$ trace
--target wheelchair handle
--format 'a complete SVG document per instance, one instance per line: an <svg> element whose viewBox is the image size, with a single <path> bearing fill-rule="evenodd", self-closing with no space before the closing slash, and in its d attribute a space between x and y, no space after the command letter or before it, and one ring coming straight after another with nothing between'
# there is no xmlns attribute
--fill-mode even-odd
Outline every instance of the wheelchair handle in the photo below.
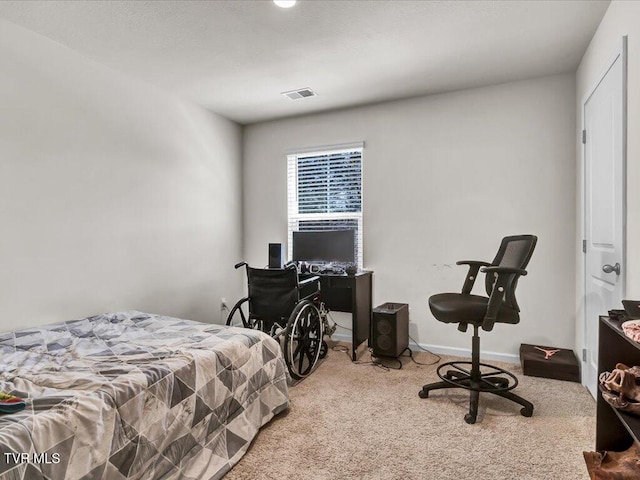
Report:
<svg viewBox="0 0 640 480"><path fill-rule="evenodd" d="M243 266L247 265L247 263L243 261L244 262L240 262L234 265L235 269L237 269Z"/></svg>

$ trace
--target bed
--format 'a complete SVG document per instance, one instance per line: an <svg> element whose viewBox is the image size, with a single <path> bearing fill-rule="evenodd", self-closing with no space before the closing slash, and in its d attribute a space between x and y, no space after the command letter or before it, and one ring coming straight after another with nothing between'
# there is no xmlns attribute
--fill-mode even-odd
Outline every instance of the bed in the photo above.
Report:
<svg viewBox="0 0 640 480"><path fill-rule="evenodd" d="M0 480L27 479L31 480L211 479L221 478L244 454L259 428L288 407L287 375L280 347L276 340L259 331L208 324L133 311L101 315L8 333L0 334L0 390L28 399L26 409L18 413L0 415Z"/></svg>

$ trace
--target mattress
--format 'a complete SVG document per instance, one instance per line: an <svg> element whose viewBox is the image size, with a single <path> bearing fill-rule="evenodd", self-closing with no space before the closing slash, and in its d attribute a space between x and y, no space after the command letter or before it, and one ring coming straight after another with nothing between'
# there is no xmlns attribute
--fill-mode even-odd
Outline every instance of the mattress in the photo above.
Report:
<svg viewBox="0 0 640 480"><path fill-rule="evenodd" d="M0 414L0 480L29 479L73 480L80 479L220 479L243 455L261 426L288 407L287 374L280 347L276 340L259 331L208 324L133 311L101 315L8 333L0 334L0 390L27 399L27 408L19 413Z"/></svg>

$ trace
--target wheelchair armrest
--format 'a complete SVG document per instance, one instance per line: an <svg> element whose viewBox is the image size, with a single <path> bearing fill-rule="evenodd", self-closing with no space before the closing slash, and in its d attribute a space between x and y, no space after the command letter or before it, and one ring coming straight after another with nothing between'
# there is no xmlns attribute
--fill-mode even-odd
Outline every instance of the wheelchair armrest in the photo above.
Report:
<svg viewBox="0 0 640 480"><path fill-rule="evenodd" d="M499 311L507 294L511 300L515 302L513 295L513 291L509 290L510 280L513 274L517 277L527 275L527 270L508 267L491 266L482 268L482 272L487 273L496 273L497 275L489 300L487 310L482 325L482 329L486 331L491 331L495 323ZM515 285L511 282L511 286Z"/></svg>
<svg viewBox="0 0 640 480"><path fill-rule="evenodd" d="M299 287L303 287L309 284L316 282L320 280L320 277L318 276L313 276L300 281L299 282Z"/></svg>
<svg viewBox="0 0 640 480"><path fill-rule="evenodd" d="M473 287L480 267L486 267L491 265L490 263L479 261L464 260L462 261L457 261L456 265L469 265L469 270L462 288L462 294L470 294Z"/></svg>

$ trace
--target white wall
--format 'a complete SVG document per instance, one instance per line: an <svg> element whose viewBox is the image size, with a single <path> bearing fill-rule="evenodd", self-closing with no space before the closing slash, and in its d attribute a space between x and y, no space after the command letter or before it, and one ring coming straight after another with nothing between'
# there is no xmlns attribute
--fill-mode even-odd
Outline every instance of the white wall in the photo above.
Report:
<svg viewBox="0 0 640 480"><path fill-rule="evenodd" d="M582 128L582 103L588 93L594 88L596 83L620 46L623 36L628 35L627 110L627 234L626 240L627 256L626 282L627 298L640 298L640 210L640 190L637 183L640 178L640 93L640 81L640 2L613 1L610 5L587 49L576 73L576 109L577 127ZM578 254L576 265L577 269L576 323L576 345L581 349L583 344L583 296L584 292L582 255ZM578 147L576 157L578 175L577 180L577 210L578 220L576 234L576 243L582 239L582 220L583 204L581 179L583 178L582 159L582 150Z"/></svg>
<svg viewBox="0 0 640 480"><path fill-rule="evenodd" d="M242 282L231 265L241 257L241 127L219 116L177 100L158 89L104 68L49 40L2 20L0 26L0 233L0 331L110 311L136 309L205 321L220 321L219 297L237 298Z"/></svg>
<svg viewBox="0 0 640 480"><path fill-rule="evenodd" d="M389 301L410 303L411 338L423 344L470 349L470 338L458 332L454 326L441 324L430 315L426 299L433 293L460 290L466 271L454 263L462 259L492 260L503 235L534 232L540 240L529 267L530 275L521 279L518 295L522 311L520 326L499 325L482 339L483 349L513 356L522 342L569 347L574 347L575 247L575 76L568 74L445 94L251 125L245 128L244 149L244 240L246 260L259 266L267 263L267 242L286 242L287 217L285 149L364 141L364 267L374 270L374 305Z"/></svg>

